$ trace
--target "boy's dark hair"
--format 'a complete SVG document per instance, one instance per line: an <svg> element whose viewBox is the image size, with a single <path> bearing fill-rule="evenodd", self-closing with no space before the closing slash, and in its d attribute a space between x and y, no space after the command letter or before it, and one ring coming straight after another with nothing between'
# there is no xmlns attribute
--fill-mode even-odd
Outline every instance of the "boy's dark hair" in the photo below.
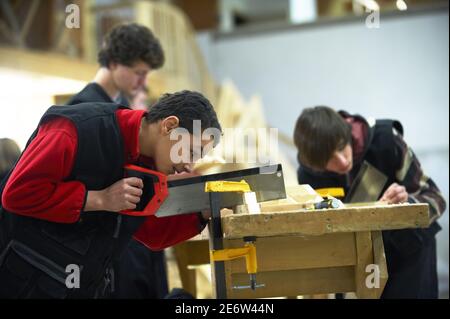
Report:
<svg viewBox="0 0 450 319"><path fill-rule="evenodd" d="M118 25L106 35L101 49L98 54L98 61L101 66L108 67L110 63L118 63L124 65L129 66L138 61L142 61L147 64L153 69L159 69L164 63L164 55L163 50L159 41L147 27L135 23Z"/></svg>
<svg viewBox="0 0 450 319"><path fill-rule="evenodd" d="M209 100L200 93L186 90L170 94L164 94L150 109L145 118L148 123L153 123L170 116L176 116L179 120L179 127L187 129L193 135L193 120L201 120L201 127L202 131L208 128L215 128L222 132L221 126L219 122L215 111ZM219 140L214 139L214 145L218 145Z"/></svg>
<svg viewBox="0 0 450 319"><path fill-rule="evenodd" d="M302 164L314 169L320 170L324 170L328 162L332 157L335 151L343 149L347 144L351 142L351 126L334 110L325 106L316 106L316 107L304 109L297 121L294 132L294 142L298 150L298 161Z"/></svg>

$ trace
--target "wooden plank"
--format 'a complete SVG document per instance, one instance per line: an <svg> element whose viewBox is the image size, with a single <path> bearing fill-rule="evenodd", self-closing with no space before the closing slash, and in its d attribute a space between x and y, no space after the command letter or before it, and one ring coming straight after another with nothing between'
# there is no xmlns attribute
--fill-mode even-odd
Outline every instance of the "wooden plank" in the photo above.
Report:
<svg viewBox="0 0 450 319"><path fill-rule="evenodd" d="M215 299L217 299L217 283L215 270L214 265L214 260L213 262L210 258L211 279L211 284L213 288L212 291L212 297ZM225 278L226 282L229 282L229 278L227 278L227 271L225 266ZM210 242L209 246L211 250L212 249L211 244Z"/></svg>
<svg viewBox="0 0 450 319"><path fill-rule="evenodd" d="M77 92L72 92L74 93L66 94L59 94L53 95L53 101L54 105L65 105L73 95L77 94Z"/></svg>
<svg viewBox="0 0 450 319"><path fill-rule="evenodd" d="M377 291L377 298L380 298L383 291L386 285L388 278L388 274L387 265L384 247L382 235L381 231L373 231L372 234L372 240L374 260L374 264L379 266L380 283L380 287Z"/></svg>
<svg viewBox="0 0 450 319"><path fill-rule="evenodd" d="M261 212L268 213L273 213L274 211L283 212L297 212L305 210L312 205L310 204L312 203L303 203L291 202L293 199L290 197L285 198L287 199L275 200L278 202L275 204L271 203L272 201L267 202L267 204L264 202L260 204L261 208Z"/></svg>
<svg viewBox="0 0 450 319"><path fill-rule="evenodd" d="M309 202L313 202L321 201L322 197L317 193L315 191L310 185L306 184L302 184L300 185L296 185L286 186L286 193L289 197L293 199L299 203Z"/></svg>
<svg viewBox="0 0 450 319"><path fill-rule="evenodd" d="M189 261L189 257L192 251L189 251L187 246L175 245L173 250L177 264L179 274L183 289L184 289L188 292L194 296L196 296L196 275L195 270L189 269L188 266L190 265Z"/></svg>
<svg viewBox="0 0 450 319"><path fill-rule="evenodd" d="M232 289L233 285L249 285L249 276L245 273L232 274L231 281L227 281L227 292L228 298L263 298L285 296L291 296L317 294L323 294L339 292L349 292L354 291L355 287L354 282L354 267L350 266L345 267L323 268L281 271L263 272L257 274L257 279L258 283L263 283L266 287L258 288L254 291L250 289L244 289L240 290Z"/></svg>
<svg viewBox="0 0 450 319"><path fill-rule="evenodd" d="M366 272L368 265L374 264L372 241L371 236L371 232L355 232L356 247L357 259L357 263L355 267L355 292L358 298L367 299L372 299L376 298L376 291L372 288L367 285L367 278L370 274Z"/></svg>
<svg viewBox="0 0 450 319"><path fill-rule="evenodd" d="M89 82L98 70L98 65L94 63L87 63L79 59L70 58L61 54L45 52L25 50L14 48L0 47L0 67L22 71L59 77ZM150 73L149 78L149 85L152 89L152 94L160 95L168 89L168 80L162 72L155 71Z"/></svg>
<svg viewBox="0 0 450 319"><path fill-rule="evenodd" d="M229 294L233 291L232 287L234 283L233 274L232 269L231 271L231 266L229 262L225 262L224 267L225 265L225 277L226 289L227 299L234 298ZM249 275L246 272L243 276L247 278L247 281L244 280L243 283L245 285L249 285L250 283Z"/></svg>
<svg viewBox="0 0 450 319"><path fill-rule="evenodd" d="M315 192L310 185L296 185L292 186L286 186L286 193L287 197L284 199L276 200L265 202L260 203L262 213L263 212L273 212L274 210L289 211L296 211L301 210L323 200L323 198Z"/></svg>
<svg viewBox="0 0 450 319"><path fill-rule="evenodd" d="M91 63L95 63L96 61L98 49L97 47L96 20L96 16L92 9L94 1L92 0L86 0L82 2L81 24L82 40L84 60ZM91 78L94 74L96 73L91 73Z"/></svg>
<svg viewBox="0 0 450 319"><path fill-rule="evenodd" d="M176 251L187 251L185 258L188 265L201 265L209 263L209 247L208 240L189 240L191 241L186 241L175 246L174 247Z"/></svg>
<svg viewBox="0 0 450 319"><path fill-rule="evenodd" d="M91 64L59 54L30 51L12 48L0 47L0 67L43 74L50 75L84 81L90 81L98 68L96 64Z"/></svg>
<svg viewBox="0 0 450 319"><path fill-rule="evenodd" d="M136 23L138 23L148 27L158 36L157 31L159 31L154 29L155 23L155 22L152 15L155 10L155 6L153 3L145 1L138 1L133 4L134 14L136 15L134 16Z"/></svg>
<svg viewBox="0 0 450 319"><path fill-rule="evenodd" d="M27 37L29 33L30 28L35 18L38 8L41 4L40 5L40 0L33 0L30 5L28 12L27 12L25 20L22 24L22 28L20 31L20 42L25 44L26 42Z"/></svg>
<svg viewBox="0 0 450 319"><path fill-rule="evenodd" d="M207 30L216 29L218 22L218 1L204 0L191 1L189 0L175 0L174 3L181 8L188 16L196 30Z"/></svg>
<svg viewBox="0 0 450 319"><path fill-rule="evenodd" d="M426 227L430 224L428 204L402 204L396 205L345 208L324 210L277 211L274 207L274 212L265 212L258 214L235 214L222 217L223 232L225 238L241 238L245 236L254 236L261 237L295 235L320 235L329 233L350 232L396 229Z"/></svg>
<svg viewBox="0 0 450 319"><path fill-rule="evenodd" d="M351 233L340 233L338 234L328 234L321 236L291 237L272 237L258 238L255 244L257 250L258 272L315 268L320 268L342 266L350 266L356 264L356 252L354 235ZM232 273L246 272L244 257L230 261L226 261L226 265ZM224 248L234 248L241 247L245 244L242 240L235 239L224 241Z"/></svg>

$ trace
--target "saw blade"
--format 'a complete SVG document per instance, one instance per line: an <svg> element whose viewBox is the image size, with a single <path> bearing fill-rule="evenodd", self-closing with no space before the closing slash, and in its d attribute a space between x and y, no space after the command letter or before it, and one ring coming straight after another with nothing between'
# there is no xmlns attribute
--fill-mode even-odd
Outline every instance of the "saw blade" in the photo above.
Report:
<svg viewBox="0 0 450 319"><path fill-rule="evenodd" d="M377 201L381 194L388 179L386 175L385 175L369 163L364 161L345 199L345 203L355 203L372 202Z"/></svg>
<svg viewBox="0 0 450 319"><path fill-rule="evenodd" d="M176 180L168 182L169 195L155 215L161 217L170 216L202 211L210 208L209 199L209 194L205 192L205 183L211 181L238 181L245 180L250 186L251 191L256 193L257 202L261 202L286 198L286 194L284 182L284 178L281 164L273 165L235 171L221 173ZM243 198L242 194L236 193L221 193L221 208L225 208L243 204Z"/></svg>

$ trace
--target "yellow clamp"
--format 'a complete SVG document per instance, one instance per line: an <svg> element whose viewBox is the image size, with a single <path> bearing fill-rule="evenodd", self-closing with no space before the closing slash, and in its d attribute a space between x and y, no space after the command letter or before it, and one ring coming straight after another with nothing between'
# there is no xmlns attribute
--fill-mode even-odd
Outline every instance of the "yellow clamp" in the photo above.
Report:
<svg viewBox="0 0 450 319"><path fill-rule="evenodd" d="M251 190L249 184L244 180L239 181L241 182L227 181L214 181L206 182L205 185L205 192L240 192L244 193L247 192L251 192Z"/></svg>
<svg viewBox="0 0 450 319"><path fill-rule="evenodd" d="M315 192L319 194L322 197L326 197L330 196L335 197L344 197L345 195L344 189L342 188L322 188L318 189L315 189Z"/></svg>
<svg viewBox="0 0 450 319"><path fill-rule="evenodd" d="M212 261L225 261L245 257L246 261L247 274L256 274L257 270L257 266L256 247L253 242L247 242L244 247L238 248L231 248L227 249L215 250L210 251L210 257ZM237 192L244 193L251 192L250 186L244 179L239 182L229 181L213 181L205 183L205 192Z"/></svg>
<svg viewBox="0 0 450 319"><path fill-rule="evenodd" d="M246 268L248 274L256 274L257 270L257 264L256 247L254 243L248 242L241 248L231 248L227 249L217 250L210 251L210 256L212 261L224 261L231 260L242 257L245 257L246 261Z"/></svg>

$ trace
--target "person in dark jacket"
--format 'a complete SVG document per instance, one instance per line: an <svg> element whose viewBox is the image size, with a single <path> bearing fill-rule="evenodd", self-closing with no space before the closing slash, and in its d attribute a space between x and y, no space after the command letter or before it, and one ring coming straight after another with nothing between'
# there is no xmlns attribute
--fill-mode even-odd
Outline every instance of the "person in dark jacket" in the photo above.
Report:
<svg viewBox="0 0 450 319"><path fill-rule="evenodd" d="M19 157L21 152L19 147L15 141L11 139L7 138L0 138L0 183L9 171L12 168Z"/></svg>
<svg viewBox="0 0 450 319"><path fill-rule="evenodd" d="M93 81L77 94L72 97L67 104L71 105L86 102L115 102L122 105L129 106L129 99L139 93L146 84L147 76L150 72L159 68L164 64L164 53L158 40L147 27L133 23L120 25L111 30L105 37L102 47L98 55L98 60L100 67ZM115 283L114 291L110 294L110 298L130 298L134 299L163 298L168 294L168 285L166 265L164 251L152 251L136 240L132 240L123 255L122 259L116 262L114 271Z"/></svg>
<svg viewBox="0 0 450 319"><path fill-rule="evenodd" d="M294 141L298 151L298 160L300 165L298 171L298 181L302 184L310 184L313 188L342 187L347 193L364 160L372 165L388 177L388 181L379 200L389 204L406 203L429 203L432 224L427 228L383 231L383 235L389 278L381 298L438 298L438 290L436 256L436 233L441 229L436 221L445 210L446 206L445 200L433 180L425 175L416 156L403 139L403 128L399 121L391 120L368 120L358 115L351 115L344 111L337 112L329 107L317 106L318 107L304 109L297 121L294 133Z"/></svg>
<svg viewBox="0 0 450 319"><path fill-rule="evenodd" d="M98 54L98 62L100 66L92 82L88 84L85 88L69 100L68 104L76 104L93 101L114 102L128 106L130 100L146 85L147 77L149 73L162 67L165 60L164 52L159 41L147 27L134 23L116 26L105 37L101 49Z"/></svg>
<svg viewBox="0 0 450 319"><path fill-rule="evenodd" d="M89 102L71 106L53 106L44 114L15 167L11 170L0 187L0 298L107 298L115 283L112 264L120 258L133 237L145 246L155 250L159 250L195 236L202 231L208 221L208 212L203 212L160 218L153 216L134 216L127 214L126 210L133 210L141 199L143 182L140 178L125 176L124 165L131 164L138 165L144 160L149 168L167 175L191 170L192 161L191 154L201 154L219 142L221 129L215 112L209 101L199 93L184 91L163 96L148 113L142 110L132 110L114 103ZM214 128L215 135L208 137L197 136L206 128ZM197 120L201 121L201 130L197 133L192 124ZM195 138L201 139L200 145L186 142ZM173 157L180 152L180 137L182 157Z"/></svg>

